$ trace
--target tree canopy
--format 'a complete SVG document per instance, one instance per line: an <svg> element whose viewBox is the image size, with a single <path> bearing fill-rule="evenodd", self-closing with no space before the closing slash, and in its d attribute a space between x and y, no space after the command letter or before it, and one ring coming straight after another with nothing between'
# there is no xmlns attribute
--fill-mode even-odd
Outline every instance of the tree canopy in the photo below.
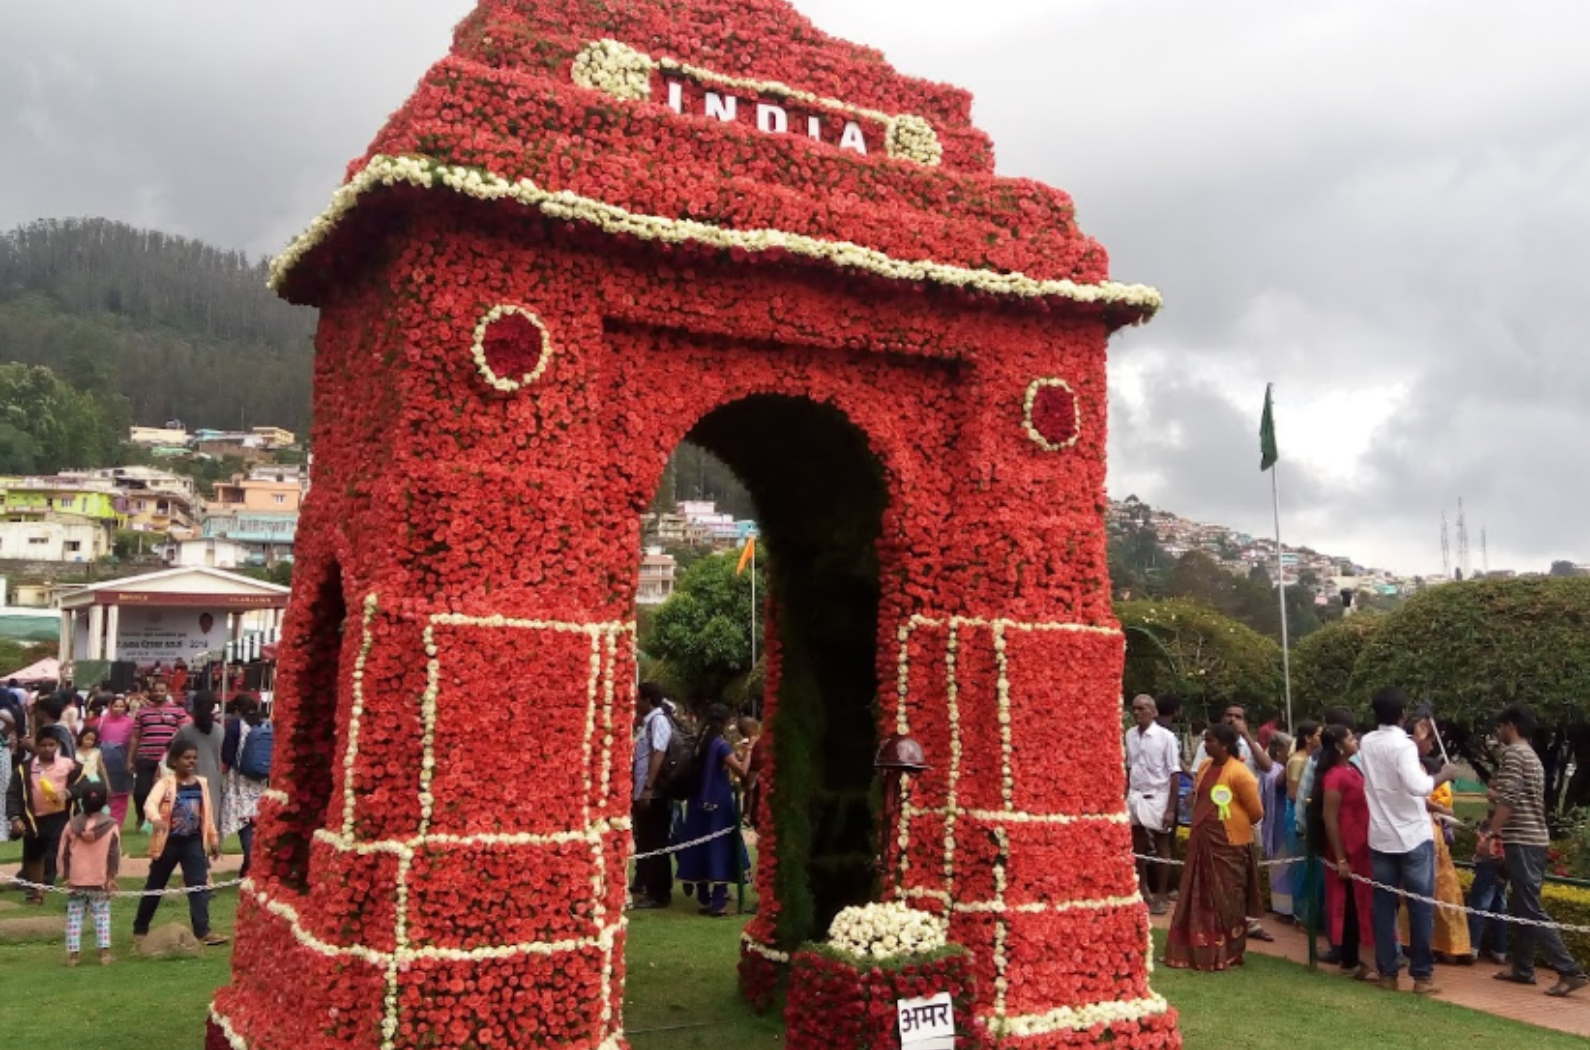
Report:
<svg viewBox="0 0 1590 1050"><path fill-rule="evenodd" d="M732 686L752 671L751 637L752 573L736 574L738 555L729 553L703 558L688 570L679 581L675 593L651 617L641 642L647 655L664 663L667 683L683 699L698 705L724 699ZM767 593L759 571L759 594Z"/></svg>
<svg viewBox="0 0 1590 1050"><path fill-rule="evenodd" d="M1384 618L1373 614L1359 614L1327 625L1297 643L1291 654L1293 696L1297 711L1316 715L1333 706L1356 706L1351 688L1352 675L1364 645Z"/></svg>
<svg viewBox="0 0 1590 1050"><path fill-rule="evenodd" d="M85 391L72 387L49 368L19 363L0 364L0 474L52 473L61 469L98 466L115 462L123 440L128 419L127 401L113 391Z"/></svg>
<svg viewBox="0 0 1590 1050"><path fill-rule="evenodd" d="M86 393L105 391L121 394L133 421L150 426L178 417L191 427L232 428L268 424L308 432L315 311L289 305L267 290L265 261L186 239L100 219L40 220L0 236L0 347L8 360L51 367L72 387ZM102 462L73 462L74 467L106 465Z"/></svg>
<svg viewBox="0 0 1590 1050"><path fill-rule="evenodd" d="M1193 712L1208 715L1221 705L1239 701L1267 714L1279 710L1282 688L1280 645L1242 624L1198 603L1181 599L1158 601L1133 601L1118 603L1115 610L1126 634L1127 655L1124 682L1126 694L1179 695Z"/></svg>
<svg viewBox="0 0 1590 1050"><path fill-rule="evenodd" d="M1549 799L1573 805L1590 804L1590 578L1539 578L1454 583L1426 590L1386 617L1365 642L1350 687L1363 703L1377 689L1393 685L1404 688L1416 703L1430 702L1448 743L1486 776L1492 766L1491 733L1495 716L1507 703L1522 702L1532 707L1542 727L1535 744L1546 766ZM1578 771L1571 784L1564 783L1569 760L1577 760Z"/></svg>

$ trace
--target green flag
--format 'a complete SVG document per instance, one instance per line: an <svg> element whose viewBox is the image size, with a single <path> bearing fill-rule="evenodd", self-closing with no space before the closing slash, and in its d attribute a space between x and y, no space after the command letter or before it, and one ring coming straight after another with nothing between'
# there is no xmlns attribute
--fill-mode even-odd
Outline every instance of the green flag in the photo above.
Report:
<svg viewBox="0 0 1590 1050"><path fill-rule="evenodd" d="M1261 472L1270 470L1279 459L1275 433L1272 392L1273 384L1267 385L1260 430L1261 446Z"/></svg>

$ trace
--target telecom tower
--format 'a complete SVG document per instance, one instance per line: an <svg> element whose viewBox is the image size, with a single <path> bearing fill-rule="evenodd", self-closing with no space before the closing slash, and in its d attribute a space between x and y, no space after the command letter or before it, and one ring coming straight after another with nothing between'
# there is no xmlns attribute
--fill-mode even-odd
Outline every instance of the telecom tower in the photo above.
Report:
<svg viewBox="0 0 1590 1050"><path fill-rule="evenodd" d="M1488 537L1486 527L1482 524L1481 533L1481 544L1482 572L1487 578L1489 574L1488 547Z"/></svg>
<svg viewBox="0 0 1590 1050"><path fill-rule="evenodd" d="M1441 549L1443 572L1443 577L1450 580L1452 576L1451 556L1448 521L1445 511L1441 515Z"/></svg>
<svg viewBox="0 0 1590 1050"><path fill-rule="evenodd" d="M1457 536L1458 544L1458 569L1461 574L1461 579L1469 579L1471 575L1471 566L1470 545L1463 500L1460 498L1458 502Z"/></svg>

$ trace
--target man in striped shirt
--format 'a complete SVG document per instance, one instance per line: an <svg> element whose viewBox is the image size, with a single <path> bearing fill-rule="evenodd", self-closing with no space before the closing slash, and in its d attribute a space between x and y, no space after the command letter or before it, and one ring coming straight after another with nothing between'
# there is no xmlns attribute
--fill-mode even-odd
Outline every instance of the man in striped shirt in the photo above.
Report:
<svg viewBox="0 0 1590 1050"><path fill-rule="evenodd" d="M1535 716L1529 707L1515 703L1498 715L1498 736L1504 747L1500 764L1491 784L1491 794L1497 806L1491 823L1502 841L1510 889L1511 915L1519 919L1551 922L1540 901L1550 838L1544 810L1544 769L1530 742L1536 730ZM1514 923L1513 931L1512 969L1495 974L1496 980L1527 985L1535 985L1534 964L1537 949L1560 978L1546 994L1561 998L1590 985L1590 978L1569 952L1557 929Z"/></svg>
<svg viewBox="0 0 1590 1050"><path fill-rule="evenodd" d="M163 679L155 679L150 688L150 700L134 715L134 728L128 751L128 763L135 778L134 793L135 819L141 821L145 803L159 775L159 767L172 740L187 720L184 710L171 701L167 684Z"/></svg>

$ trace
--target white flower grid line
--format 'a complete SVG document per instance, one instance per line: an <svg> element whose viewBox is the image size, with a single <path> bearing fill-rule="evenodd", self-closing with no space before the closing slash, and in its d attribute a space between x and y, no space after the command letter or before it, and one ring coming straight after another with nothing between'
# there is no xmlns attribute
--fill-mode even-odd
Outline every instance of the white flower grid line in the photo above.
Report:
<svg viewBox="0 0 1590 1050"><path fill-rule="evenodd" d="M1007 872L1004 858L1009 856L1009 824L1128 823L1126 810L1092 814L1037 814L1018 811L1014 804L1013 750L1006 641L1009 632L1064 632L1122 636L1117 628L1068 623L1027 623L1010 620L961 617L941 618L914 616L899 628L896 728L901 735L909 734L911 667L908 650L912 634L923 628L946 628L946 693L950 736L950 756L944 808L924 808L911 805L909 782L902 810L898 840L902 880L907 872L912 817L940 816L945 827L943 888L919 887L903 890L904 898L936 900L952 913L994 915L995 1007L988 1024L995 1035L1022 1038L1150 1018L1168 1012L1169 1003L1157 994L1138 1000L1061 1008L1038 1015L1008 1015L1007 1004L1009 961L1005 951L1010 915L1112 910L1142 906L1141 894L1050 903L1040 902L1011 906L1006 901ZM989 630L997 669L996 695L1001 744L1001 810L961 810L956 803L960 773L961 733L956 660L959 634L964 630ZM992 901L962 901L955 899L955 825L961 817L992 826L1001 859L993 870L995 892Z"/></svg>
<svg viewBox="0 0 1590 1050"><path fill-rule="evenodd" d="M379 188L405 185L423 189L444 188L481 201L509 200L553 218L592 225L608 234L629 236L642 241L677 244L692 243L722 250L737 249L756 254L775 249L842 269L862 271L883 279L967 288L991 295L1024 298L1058 298L1080 303L1131 306L1151 315L1163 305L1160 293L1151 287L1106 281L1096 284L1034 278L1021 273L976 269L934 262L899 260L878 249L774 229L736 230L697 221L642 214L569 191L550 191L525 178L515 182L482 170L441 164L425 158L375 155L364 168L335 192L326 210L271 263L270 288L279 290L299 261L328 238L365 195Z"/></svg>
<svg viewBox="0 0 1590 1050"><path fill-rule="evenodd" d="M886 152L890 157L912 161L927 166L937 166L942 162L943 146L929 121L914 114L895 115L804 91L779 82L735 77L687 64L667 57L657 59L631 46L610 38L588 44L574 59L571 74L574 84L602 92L619 101L642 101L651 99L653 73L671 73L706 85L738 89L759 96L772 96L873 121L885 126Z"/></svg>
<svg viewBox="0 0 1590 1050"><path fill-rule="evenodd" d="M340 945L326 942L308 930L291 904L270 898L250 879L242 887L265 911L285 922L298 942L321 955L356 959L385 970L386 988L383 1005L382 1050L394 1050L400 1021L398 997L399 975L416 960L489 961L528 955L552 955L595 947L603 953L600 1014L603 1030L613 1025L612 992L615 941L626 922L623 914L607 922L605 837L630 829L629 818L597 819L592 799L606 800L611 788L618 638L633 639L634 625L626 622L581 623L441 614L431 616L424 631L428 681L421 700L422 754L419 789L421 812L417 835L406 839L360 841L355 836L353 779L363 707L363 668L374 643L372 625L380 604L374 593L365 599L360 653L355 663L352 710L344 759L343 829L340 834L320 829L314 838L340 851L364 855L384 853L398 857L395 892L394 951L384 952L362 945ZM435 805L431 791L442 657L435 635L437 627L471 627L587 635L591 643L591 671L587 684L587 713L584 737L583 829L543 834L432 834L429 828ZM542 846L585 841L592 850L592 937L463 949L411 946L408 934L408 875L417 850L430 845ZM223 1016L212 1009L212 1016L235 1048L248 1049ZM599 727L602 758L594 796L591 772ZM601 1047L619 1047L623 1032L613 1031ZM265 795L280 804L288 802L284 792L272 790Z"/></svg>

